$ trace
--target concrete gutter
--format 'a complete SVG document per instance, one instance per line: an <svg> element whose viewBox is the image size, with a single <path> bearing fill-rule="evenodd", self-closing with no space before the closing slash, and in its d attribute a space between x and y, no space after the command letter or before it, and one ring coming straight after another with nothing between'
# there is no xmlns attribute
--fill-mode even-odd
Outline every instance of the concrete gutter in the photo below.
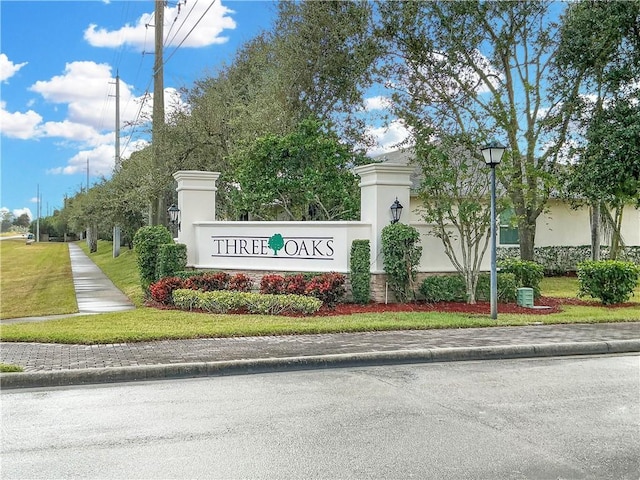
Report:
<svg viewBox="0 0 640 480"><path fill-rule="evenodd" d="M63 370L44 372L0 373L0 385L2 389L32 388L111 383L135 381L240 375L301 370L444 362L571 356L635 353L640 352L640 340L616 340L608 341L523 345L438 348L308 356L254 359L122 367Z"/></svg>

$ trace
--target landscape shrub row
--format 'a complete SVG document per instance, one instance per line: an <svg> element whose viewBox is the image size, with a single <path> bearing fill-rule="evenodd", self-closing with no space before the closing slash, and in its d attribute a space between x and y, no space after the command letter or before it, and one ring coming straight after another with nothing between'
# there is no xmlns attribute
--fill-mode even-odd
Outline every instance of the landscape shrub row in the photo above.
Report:
<svg viewBox="0 0 640 480"><path fill-rule="evenodd" d="M276 315L289 314L311 314L317 312L322 305L321 301L314 297L291 294L266 294L232 291L210 291L206 292L187 289L178 289L173 292L173 303L182 310L201 310L211 313L222 313L244 312L252 314Z"/></svg>
<svg viewBox="0 0 640 480"><path fill-rule="evenodd" d="M464 277L459 274L452 274L450 275L436 275L425 278L421 284L419 290L425 301L432 303L443 302L467 302L466 283ZM499 273L497 276L497 291L498 301L507 303L515 301L517 292L517 286L515 274L509 273ZM481 273L478 278L478 283L476 289L476 301L490 301L490 275L486 273Z"/></svg>
<svg viewBox="0 0 640 480"><path fill-rule="evenodd" d="M573 273L577 271L578 264L591 259L591 247L587 245L583 246L560 246L538 247L534 247L534 261L542 265L544 270L544 274L548 276L564 275L568 273ZM640 266L640 246L628 246L623 249L620 255L621 260L631 262ZM498 262L510 258L520 258L519 247L499 247L497 251ZM609 256L609 246L601 246L601 258L606 260Z"/></svg>
<svg viewBox="0 0 640 480"><path fill-rule="evenodd" d="M335 306L344 296L346 292L345 285L346 278L343 274L332 272L313 276L309 278L303 274L289 275L284 276L275 274L262 276L260 287L260 293L273 295L284 294L292 294L313 296L321 301L328 306Z"/></svg>
<svg viewBox="0 0 640 480"><path fill-rule="evenodd" d="M333 306L345 296L345 276L338 273L325 273L319 275L309 276L301 274L283 276L279 275L265 275L262 279L260 285L260 294L267 295L300 295L314 297L329 306ZM246 274L239 273L232 276L224 272L207 272L188 276L181 274L162 278L149 286L149 293L152 299L161 304L170 305L174 303L172 294L175 290L182 289L205 292L220 291L231 291L249 293L253 287L253 282Z"/></svg>
<svg viewBox="0 0 640 480"><path fill-rule="evenodd" d="M187 276L178 275L162 278L149 286L149 294L154 301L165 305L173 305L172 294L175 290L180 289L198 290L207 292L212 291L221 291L225 290L245 292L250 292L252 287L252 280L246 275L241 273L231 276L224 272L218 272L214 273L203 273Z"/></svg>
<svg viewBox="0 0 640 480"><path fill-rule="evenodd" d="M579 263L577 272L579 283L579 290L578 297L589 296L601 300L604 305L609 305L627 302L633 294L633 290L638 284L640 277L640 266L630 262L614 261L587 261Z"/></svg>

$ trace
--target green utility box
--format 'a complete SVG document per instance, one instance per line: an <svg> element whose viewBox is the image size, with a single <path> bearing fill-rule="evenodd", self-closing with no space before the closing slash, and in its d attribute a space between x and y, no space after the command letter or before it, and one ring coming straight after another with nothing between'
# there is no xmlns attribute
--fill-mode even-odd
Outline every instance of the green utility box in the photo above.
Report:
<svg viewBox="0 0 640 480"><path fill-rule="evenodd" d="M524 307L528 307L530 308L534 306L534 292L532 288L525 287L517 289L517 305Z"/></svg>

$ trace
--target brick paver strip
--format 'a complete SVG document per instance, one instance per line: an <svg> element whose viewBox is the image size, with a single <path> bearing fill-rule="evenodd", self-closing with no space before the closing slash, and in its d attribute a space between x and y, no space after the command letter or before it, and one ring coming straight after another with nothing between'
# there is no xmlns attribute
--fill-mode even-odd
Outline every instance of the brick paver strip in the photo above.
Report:
<svg viewBox="0 0 640 480"><path fill-rule="evenodd" d="M76 345L0 342L0 362L23 366L26 371L52 371L94 368L136 366L252 359L299 357L338 354L448 348L599 342L640 339L640 323L636 322L620 323L585 324L428 330L329 334L220 338L95 345Z"/></svg>

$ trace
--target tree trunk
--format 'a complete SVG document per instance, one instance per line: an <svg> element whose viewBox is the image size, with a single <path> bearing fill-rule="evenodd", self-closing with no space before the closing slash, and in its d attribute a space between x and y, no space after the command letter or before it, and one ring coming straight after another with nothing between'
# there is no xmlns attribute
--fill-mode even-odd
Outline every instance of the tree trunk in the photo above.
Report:
<svg viewBox="0 0 640 480"><path fill-rule="evenodd" d="M600 261L600 245L601 241L600 230L600 206L599 202L594 202L591 207L591 220L590 224L591 230L591 245L592 253L591 257L593 261Z"/></svg>
<svg viewBox="0 0 640 480"><path fill-rule="evenodd" d="M96 253L98 249L97 242L97 226L94 224L87 227L87 243L90 253Z"/></svg>
<svg viewBox="0 0 640 480"><path fill-rule="evenodd" d="M467 271L465 274L467 293L467 304L476 304L477 273L475 276L474 272Z"/></svg>
<svg viewBox="0 0 640 480"><path fill-rule="evenodd" d="M609 258L612 260L617 260L621 249L622 241L621 236L622 218L624 205L616 209L614 219L614 223L615 227L612 234L612 238Z"/></svg>
<svg viewBox="0 0 640 480"><path fill-rule="evenodd" d="M525 219L519 220L519 234L520 256L521 260L534 261L534 254L535 238L536 224L535 220L532 222Z"/></svg>

